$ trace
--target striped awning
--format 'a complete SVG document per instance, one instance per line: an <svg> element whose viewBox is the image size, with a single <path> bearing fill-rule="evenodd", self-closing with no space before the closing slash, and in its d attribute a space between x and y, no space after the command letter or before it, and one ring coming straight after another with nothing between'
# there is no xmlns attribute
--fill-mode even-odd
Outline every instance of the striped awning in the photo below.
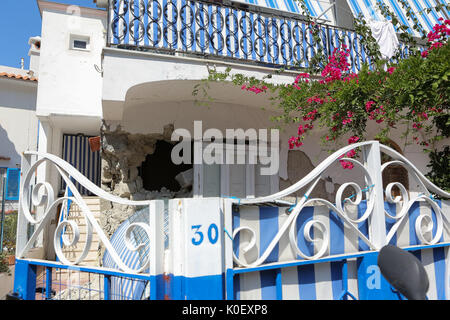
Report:
<svg viewBox="0 0 450 320"><path fill-rule="evenodd" d="M377 2L388 7L391 12L395 14L399 21L404 25L409 27L408 32L413 35L420 36L422 35L413 29L414 24L413 20L415 16L419 23L419 27L427 33L432 30L433 26L439 22L439 18L449 19L450 13L445 7L439 11L435 9L437 5L446 5L445 0L408 0L404 1L396 0L347 0L349 6L352 12L355 17L361 14L368 20L382 21L384 18L378 9ZM241 2L279 10L302 14L304 13L298 2L294 0L233 0L236 2ZM335 24L335 18L332 9L325 12L330 6L334 0L304 0L310 15L314 17L319 17L324 11L325 13L320 17L328 20L330 24ZM432 9L428 14L427 9ZM412 13L409 16L408 11Z"/></svg>
<svg viewBox="0 0 450 320"><path fill-rule="evenodd" d="M273 9L295 13L303 14L304 13L300 5L297 1L293 0L232 0L235 2L239 2L256 5ZM310 15L314 17L317 17L327 10L330 6L333 1L327 0L305 0L305 3ZM328 23L334 24L335 20L331 10L330 10L321 16L324 20L328 20Z"/></svg>
<svg viewBox="0 0 450 320"><path fill-rule="evenodd" d="M384 18L378 9L377 2L388 7L391 12L395 14L400 23L408 27L408 32L413 35L418 36L422 34L413 29L414 23L413 19L417 18L420 29L427 33L432 30L435 24L440 23L439 18L448 19L449 11L444 8L438 12L435 8L437 5L444 4L444 0L411 0L403 1L403 6L401 1L397 0L347 0L348 3L355 17L361 14L368 20L382 21ZM428 14L427 9L432 9ZM407 14L409 10L410 15Z"/></svg>

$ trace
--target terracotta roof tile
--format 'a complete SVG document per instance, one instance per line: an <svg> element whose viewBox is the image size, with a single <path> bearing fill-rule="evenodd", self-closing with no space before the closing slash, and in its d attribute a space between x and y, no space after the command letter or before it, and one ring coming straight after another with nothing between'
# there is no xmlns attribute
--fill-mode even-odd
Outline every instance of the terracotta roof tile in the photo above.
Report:
<svg viewBox="0 0 450 320"><path fill-rule="evenodd" d="M18 79L23 80L33 81L37 81L39 80L35 77L33 77L21 75L10 73L4 72L0 72L0 77L5 77Z"/></svg>

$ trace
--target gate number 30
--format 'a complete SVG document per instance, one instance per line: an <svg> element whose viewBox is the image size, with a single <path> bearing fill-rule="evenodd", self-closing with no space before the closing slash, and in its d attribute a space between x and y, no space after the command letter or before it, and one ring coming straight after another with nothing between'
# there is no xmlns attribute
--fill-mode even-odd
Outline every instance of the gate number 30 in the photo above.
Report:
<svg viewBox="0 0 450 320"><path fill-rule="evenodd" d="M216 224L212 223L208 228L207 234L209 242L214 245L217 241L219 236L218 228ZM197 246L201 244L203 242L204 238L203 232L200 231L201 225L194 225L190 228L195 231L194 236L191 240L193 244Z"/></svg>

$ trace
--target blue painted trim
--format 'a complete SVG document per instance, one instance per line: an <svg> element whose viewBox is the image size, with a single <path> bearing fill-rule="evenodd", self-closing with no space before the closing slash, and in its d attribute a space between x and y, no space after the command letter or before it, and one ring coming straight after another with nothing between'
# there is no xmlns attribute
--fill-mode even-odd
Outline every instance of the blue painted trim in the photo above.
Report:
<svg viewBox="0 0 450 320"><path fill-rule="evenodd" d="M352 254L340 255L332 256L318 259L314 260L303 260L288 262L276 263L272 263L256 267L248 268L234 268L232 273L237 274L259 271L282 268L299 266L320 263L328 262L332 262L344 260L356 258L361 258L371 254L377 253L377 251L362 251ZM415 251L419 250L435 248L446 247L450 246L450 242L446 242L433 245L428 245L422 246L422 245L406 247L402 248L403 250L410 251Z"/></svg>
<svg viewBox="0 0 450 320"><path fill-rule="evenodd" d="M297 267L298 282L298 287L300 300L317 300L316 289L316 282L314 269L315 269L313 264L308 264Z"/></svg>
<svg viewBox="0 0 450 320"><path fill-rule="evenodd" d="M436 282L437 298L439 300L446 300L445 293L445 283L448 279L446 281L445 276L446 263L445 258L445 248L440 247L442 248L434 248L433 251L433 260L435 275Z"/></svg>
<svg viewBox="0 0 450 320"><path fill-rule="evenodd" d="M36 282L36 265L33 264L26 260L16 259L14 277L14 292L17 292L20 297L25 300L35 300Z"/></svg>
<svg viewBox="0 0 450 320"><path fill-rule="evenodd" d="M172 282L174 283L173 292L174 293L172 298L175 300L221 300L225 298L224 283L224 274L220 274L216 275L212 275L196 277L172 276Z"/></svg>
<svg viewBox="0 0 450 320"><path fill-rule="evenodd" d="M51 299L52 287L52 268L50 267L46 267L46 285L45 296L47 300Z"/></svg>
<svg viewBox="0 0 450 320"><path fill-rule="evenodd" d="M239 281L239 277L238 275L235 279L233 269L227 269L225 275L226 273L225 285L226 283L226 295L225 299L228 300L234 300L238 298L236 293L239 293L239 287L240 287L238 282L235 283L235 281Z"/></svg>
<svg viewBox="0 0 450 320"><path fill-rule="evenodd" d="M111 300L111 277L108 275L104 275L104 300Z"/></svg>
<svg viewBox="0 0 450 320"><path fill-rule="evenodd" d="M15 201L19 200L20 186L20 177L21 173L20 169L16 168L7 168L6 179L5 201L6 200L11 201ZM11 191L11 188L15 188L13 189Z"/></svg>
<svg viewBox="0 0 450 320"><path fill-rule="evenodd" d="M46 298L51 299L52 277L51 278L52 268L57 268L104 275L104 296L105 300L111 300L113 292L113 281L112 277L120 277L129 278L133 280L148 281L150 285L150 300L159 300L164 299L164 294L174 288L165 288L164 275L135 274L118 271L110 269L106 269L91 267L64 265L57 262L53 262L38 260L16 259L16 264L14 286L14 291L19 293L24 300L34 300L36 285L36 266L44 266L47 272L46 283Z"/></svg>
<svg viewBox="0 0 450 320"><path fill-rule="evenodd" d="M359 259L358 274L358 291L360 300L398 300L399 298L397 294L391 289L391 286L387 280L383 277L377 264L378 252L372 252Z"/></svg>
<svg viewBox="0 0 450 320"><path fill-rule="evenodd" d="M348 286L348 267L347 260L344 260L342 267L342 283L343 291L341 295L339 296L338 300L347 300Z"/></svg>
<svg viewBox="0 0 450 320"><path fill-rule="evenodd" d="M109 275L107 276L126 277L142 280L151 280L152 276L149 274L139 274L122 272L117 270L92 267L70 265L66 265L56 262L46 261L42 260L26 259L16 259L16 263L20 262L29 264L35 266L41 266L55 268L85 272L91 273Z"/></svg>
<svg viewBox="0 0 450 320"><path fill-rule="evenodd" d="M282 300L282 273L281 269L276 269L276 299L278 300Z"/></svg>
<svg viewBox="0 0 450 320"><path fill-rule="evenodd" d="M235 299L234 294L234 273L233 269L227 269L226 272L226 300L233 300Z"/></svg>

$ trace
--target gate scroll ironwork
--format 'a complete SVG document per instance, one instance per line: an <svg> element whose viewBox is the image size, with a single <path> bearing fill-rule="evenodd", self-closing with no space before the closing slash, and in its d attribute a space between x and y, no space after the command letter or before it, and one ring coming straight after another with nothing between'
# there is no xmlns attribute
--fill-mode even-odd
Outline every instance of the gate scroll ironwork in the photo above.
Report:
<svg viewBox="0 0 450 320"><path fill-rule="evenodd" d="M414 205L428 206L432 211L422 210L413 222L414 236L418 238L418 243L414 245L400 245L407 250L419 250L438 247L446 247L450 245L450 212L444 212L432 194L449 199L450 194L430 182L410 161L393 149L376 141L369 141L350 145L335 152L297 183L273 195L250 199L225 199L225 230L233 230L225 243L227 278L227 299L234 299L236 293L234 287L235 276L270 270L278 270L291 267L325 262L342 261L347 267L347 260L378 252L383 246L394 241L394 236L402 230ZM334 204L326 199L311 197L324 171L335 163L342 160L351 162L364 176L364 187L352 181L341 184L337 191ZM400 182L391 182L383 191L382 172L391 165L402 165L420 188L420 192L408 192ZM357 244L350 250L344 249L337 251L333 242L340 238L352 238ZM306 187L304 194L295 204L288 204L282 199ZM446 261L445 289L447 300L450 293L450 263ZM263 234L262 219L271 219L275 224L270 234ZM341 157L348 152L357 148L362 150L362 160ZM306 219L302 217L309 206L321 212ZM262 211L269 206L280 208L269 216ZM381 164L381 153L385 153L394 160ZM277 276L277 290L281 293L282 283L281 276ZM400 196L392 197L392 191L396 186L400 191ZM354 194L345 196L347 187L353 189ZM255 222L255 210L259 210L259 224ZM394 213L385 208L393 205L397 208ZM351 207L357 207L359 211L356 217ZM343 225L338 232L336 225Z"/></svg>

